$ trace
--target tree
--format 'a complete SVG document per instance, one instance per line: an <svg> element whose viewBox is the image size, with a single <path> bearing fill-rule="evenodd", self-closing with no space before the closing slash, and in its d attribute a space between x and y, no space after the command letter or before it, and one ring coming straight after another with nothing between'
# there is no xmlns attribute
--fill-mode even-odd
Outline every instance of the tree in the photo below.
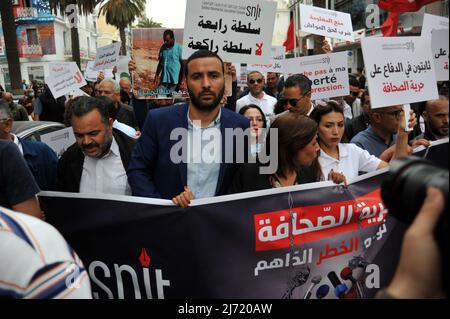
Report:
<svg viewBox="0 0 450 319"><path fill-rule="evenodd" d="M50 5L55 15L59 9L62 16L68 16L71 27L71 38L72 56L72 60L76 62L79 68L81 64L80 51L78 28L78 15L76 9L84 15L87 15L92 13L95 7L99 2L99 0L49 0Z"/></svg>
<svg viewBox="0 0 450 319"><path fill-rule="evenodd" d="M145 10L145 4L146 0L102 0L99 15L102 14L105 16L106 23L111 25L119 29L121 42L121 54L126 56L126 41L125 28L133 23L136 18L142 17Z"/></svg>
<svg viewBox="0 0 450 319"><path fill-rule="evenodd" d="M12 0L2 0L0 3L0 7L1 19L3 27L4 39L10 79L12 88L14 94L22 93L20 63L17 45L17 38L15 22L13 14Z"/></svg>
<svg viewBox="0 0 450 319"><path fill-rule="evenodd" d="M144 17L140 19L137 25L137 27L142 28L160 28L162 27L162 23L156 22L151 19L146 18L148 17Z"/></svg>

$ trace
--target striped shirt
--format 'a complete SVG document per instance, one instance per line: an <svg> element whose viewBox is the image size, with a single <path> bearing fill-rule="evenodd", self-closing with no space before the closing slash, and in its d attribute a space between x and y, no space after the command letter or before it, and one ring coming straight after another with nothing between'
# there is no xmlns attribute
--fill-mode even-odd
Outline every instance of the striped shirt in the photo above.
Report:
<svg viewBox="0 0 450 319"><path fill-rule="evenodd" d="M8 298L45 299L53 298L62 299L92 299L91 289L88 275L81 261L62 236L53 226L31 216L16 212L0 207L0 299Z"/></svg>

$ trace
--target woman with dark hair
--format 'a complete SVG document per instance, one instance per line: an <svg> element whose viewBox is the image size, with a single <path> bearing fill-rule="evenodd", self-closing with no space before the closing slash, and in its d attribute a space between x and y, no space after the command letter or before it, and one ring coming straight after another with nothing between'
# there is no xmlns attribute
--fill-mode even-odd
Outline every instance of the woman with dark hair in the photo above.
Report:
<svg viewBox="0 0 450 319"><path fill-rule="evenodd" d="M254 104L250 104L243 107L239 110L239 114L243 115L250 120L251 140L251 152L253 156L257 156L257 154L261 151L261 147L265 137L265 130L267 127L267 123L265 115L259 106Z"/></svg>
<svg viewBox="0 0 450 319"><path fill-rule="evenodd" d="M315 182L317 181L317 175L311 167L316 160L318 152L320 148L317 142L317 124L308 117L294 113L287 113L276 118L272 125L265 142L265 146L256 163L251 163L243 164L237 172L234 178L232 185L229 190L230 193L237 193L289 186L300 184ZM269 159L267 165L262 163L262 154L266 155ZM268 170L270 173L265 174ZM273 129L277 129L277 133Z"/></svg>
<svg viewBox="0 0 450 319"><path fill-rule="evenodd" d="M322 172L321 177L322 180L330 179L330 175L337 172L341 173L348 179L352 179L358 176L360 172L371 172L388 166L388 163L370 154L356 145L348 143L340 143L344 134L344 111L342 106L338 103L334 101L330 101L325 104L316 107L310 116L318 125L318 140L320 147L319 163ZM408 155L408 145L403 145L399 143L395 146L395 150L393 158ZM409 122L415 122L414 116ZM404 117L402 115L402 122Z"/></svg>

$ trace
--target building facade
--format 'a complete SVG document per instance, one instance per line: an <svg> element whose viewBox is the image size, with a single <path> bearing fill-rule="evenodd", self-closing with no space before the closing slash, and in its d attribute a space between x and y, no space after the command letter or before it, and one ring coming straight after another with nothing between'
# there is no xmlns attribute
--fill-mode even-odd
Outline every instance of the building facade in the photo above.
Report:
<svg viewBox="0 0 450 319"><path fill-rule="evenodd" d="M71 61L71 32L70 25L67 18L59 14L56 15L52 14L48 0L12 0L16 27L18 52L20 60L22 79L29 83L33 80L44 81L44 79L49 73L49 62L56 62ZM97 41L97 36L96 16L94 14L87 16L78 15L78 29L80 46L81 64L81 68L84 69L88 60L95 59L96 55ZM10 88L9 71L4 47L3 30L0 22L0 82L8 91Z"/></svg>

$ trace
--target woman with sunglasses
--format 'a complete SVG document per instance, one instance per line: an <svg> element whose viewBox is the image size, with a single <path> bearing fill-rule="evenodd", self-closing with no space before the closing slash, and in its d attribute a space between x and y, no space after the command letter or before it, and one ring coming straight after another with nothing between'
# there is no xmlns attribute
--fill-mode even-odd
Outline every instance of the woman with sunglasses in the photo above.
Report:
<svg viewBox="0 0 450 319"><path fill-rule="evenodd" d="M265 137L265 130L267 127L266 117L260 107L254 104L250 104L245 106L240 109L239 113L250 120L251 140L251 155L256 156L261 151L261 147Z"/></svg>
<svg viewBox="0 0 450 319"><path fill-rule="evenodd" d="M336 172L342 173L348 179L352 179L358 176L360 172L370 172L389 166L388 162L371 155L366 151L354 144L344 143L340 143L344 134L344 113L342 105L334 101L330 101L325 104L317 106L310 116L318 125L318 141L321 149L319 159L320 167L322 172L321 177L322 180L329 179L329 175ZM399 133L396 146L395 146L393 158L409 155L408 135L404 130L404 124L401 124L399 129ZM410 117L409 128L415 125L415 116ZM400 122L404 123L404 116L402 112Z"/></svg>
<svg viewBox="0 0 450 319"><path fill-rule="evenodd" d="M314 182L318 180L318 171L315 170L313 165L316 161L318 152L320 148L317 142L317 124L311 119L305 116L295 113L287 113L276 118L273 123L266 139L264 148L261 153L267 156L270 160L267 164L263 163L261 155L256 163L251 163L243 164L237 172L234 177L232 185L229 190L230 193L237 193L282 187ZM277 129L278 139L276 140L275 130L271 129Z"/></svg>

